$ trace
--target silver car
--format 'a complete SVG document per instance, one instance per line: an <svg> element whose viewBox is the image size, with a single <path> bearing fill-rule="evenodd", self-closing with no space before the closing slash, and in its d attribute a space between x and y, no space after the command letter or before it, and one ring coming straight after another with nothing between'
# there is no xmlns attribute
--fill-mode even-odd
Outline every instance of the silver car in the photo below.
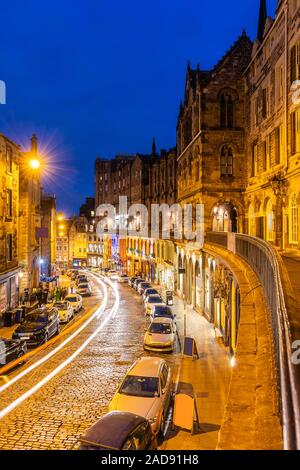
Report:
<svg viewBox="0 0 300 470"><path fill-rule="evenodd" d="M82 283L80 283L77 288L77 292L80 296L84 297L85 296L91 296L92 294L92 290L90 284L86 282Z"/></svg>
<svg viewBox="0 0 300 470"><path fill-rule="evenodd" d="M163 433L168 410L170 404L172 389L172 372L165 360L159 358L149 357L142 357L134 363L134 364L128 372L113 398L109 406L110 411L119 411L130 412L146 418L151 423L152 431L156 434Z"/></svg>
<svg viewBox="0 0 300 470"><path fill-rule="evenodd" d="M155 318L149 326L144 338L144 349L148 351L167 352L173 352L176 342L176 327L173 322L171 318Z"/></svg>

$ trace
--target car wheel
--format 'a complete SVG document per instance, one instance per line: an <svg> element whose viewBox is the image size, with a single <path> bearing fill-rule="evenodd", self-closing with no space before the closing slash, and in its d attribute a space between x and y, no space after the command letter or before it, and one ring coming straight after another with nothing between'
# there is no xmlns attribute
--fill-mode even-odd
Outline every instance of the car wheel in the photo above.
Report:
<svg viewBox="0 0 300 470"><path fill-rule="evenodd" d="M20 358L22 358L24 356L24 352L22 351L20 351L17 356L17 359L20 359L19 365L25 364L23 363L26 362Z"/></svg>

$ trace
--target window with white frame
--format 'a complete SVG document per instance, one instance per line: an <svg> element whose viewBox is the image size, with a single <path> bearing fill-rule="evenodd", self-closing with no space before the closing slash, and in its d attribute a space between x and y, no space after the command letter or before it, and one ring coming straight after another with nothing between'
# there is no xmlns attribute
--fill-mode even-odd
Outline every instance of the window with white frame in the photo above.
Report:
<svg viewBox="0 0 300 470"><path fill-rule="evenodd" d="M296 194L293 194L290 199L289 216L289 237L290 243L298 243L298 214L297 199Z"/></svg>

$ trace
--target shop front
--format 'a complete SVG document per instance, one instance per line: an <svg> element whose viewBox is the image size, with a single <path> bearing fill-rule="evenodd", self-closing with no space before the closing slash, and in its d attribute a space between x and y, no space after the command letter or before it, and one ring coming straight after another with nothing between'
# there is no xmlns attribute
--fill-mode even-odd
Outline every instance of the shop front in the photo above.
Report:
<svg viewBox="0 0 300 470"><path fill-rule="evenodd" d="M0 325L3 326L3 316L5 312L9 309L14 309L18 304L18 269L13 271L0 275Z"/></svg>

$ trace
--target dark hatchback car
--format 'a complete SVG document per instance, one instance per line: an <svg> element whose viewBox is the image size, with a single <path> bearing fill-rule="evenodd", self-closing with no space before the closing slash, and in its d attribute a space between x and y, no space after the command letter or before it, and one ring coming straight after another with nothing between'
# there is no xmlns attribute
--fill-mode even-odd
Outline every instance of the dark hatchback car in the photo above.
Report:
<svg viewBox="0 0 300 470"><path fill-rule="evenodd" d="M80 438L80 450L129 450L133 451L138 450L155 450L157 447L157 441L151 429L150 423L144 418L131 413L125 412L113 411L104 416L88 430L84 436Z"/></svg>
<svg viewBox="0 0 300 470"><path fill-rule="evenodd" d="M176 316L173 312L170 307L163 305L155 306L154 310L152 314L152 317L154 318L158 317L167 318L173 319L171 320L176 321Z"/></svg>
<svg viewBox="0 0 300 470"><path fill-rule="evenodd" d="M22 362L21 358L26 354L27 350L27 346L25 342L19 340L15 340L0 338L0 367L20 358L20 363Z"/></svg>
<svg viewBox="0 0 300 470"><path fill-rule="evenodd" d="M60 329L60 323L58 310L55 308L42 308L32 311L30 314L26 315L24 322L16 329L13 335L13 339L18 339L26 342L29 347L35 347L46 342L53 336L59 333Z"/></svg>

